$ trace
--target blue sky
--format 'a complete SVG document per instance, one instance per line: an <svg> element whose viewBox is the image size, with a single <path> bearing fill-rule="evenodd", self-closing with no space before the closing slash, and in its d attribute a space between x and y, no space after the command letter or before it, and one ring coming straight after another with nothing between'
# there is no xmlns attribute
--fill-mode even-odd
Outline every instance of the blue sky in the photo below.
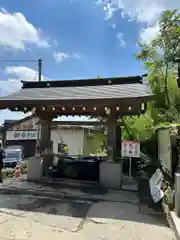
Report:
<svg viewBox="0 0 180 240"><path fill-rule="evenodd" d="M0 0L0 61L9 60L37 60L40 56L43 60L43 75L44 79L60 79L64 80L69 79L90 78L98 76L122 76L142 74L145 70L141 63L137 62L133 54L138 51L136 44L137 41L148 42L158 34L158 19L163 10L169 8L179 8L180 4L179 0L142 0L50 0L33 0L29 1L19 0L14 1L10 0ZM36 63L8 63L0 63L0 96L7 95L21 88L20 80L37 80L37 68ZM18 119L24 115L1 110L0 115L0 123L6 118Z"/></svg>

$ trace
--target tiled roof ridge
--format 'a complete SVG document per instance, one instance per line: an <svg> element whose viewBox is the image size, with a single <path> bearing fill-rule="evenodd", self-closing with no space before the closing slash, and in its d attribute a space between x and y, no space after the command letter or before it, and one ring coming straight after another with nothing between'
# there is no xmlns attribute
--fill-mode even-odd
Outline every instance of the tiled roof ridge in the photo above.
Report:
<svg viewBox="0 0 180 240"><path fill-rule="evenodd" d="M143 77L148 76L146 75L141 75L137 76L121 77L101 78L86 79L76 80L59 80L43 81L39 82L35 81L22 81L23 84L22 89L32 88L36 88L63 87L77 87L92 86L111 85L130 84L142 84L143 82Z"/></svg>

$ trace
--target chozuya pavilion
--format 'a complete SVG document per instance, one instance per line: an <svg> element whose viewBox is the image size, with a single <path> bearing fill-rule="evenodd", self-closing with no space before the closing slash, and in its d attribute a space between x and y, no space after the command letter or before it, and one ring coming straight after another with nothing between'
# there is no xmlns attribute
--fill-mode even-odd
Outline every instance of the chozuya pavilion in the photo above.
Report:
<svg viewBox="0 0 180 240"><path fill-rule="evenodd" d="M101 78L77 80L57 81L45 81L39 82L31 81L22 81L22 89L19 91L4 97L0 97L0 109L8 109L12 111L20 111L26 113L32 111L39 117L41 125L40 140L39 148L41 152L51 148L50 133L51 121L58 116L71 115L102 117L106 119L107 133L107 161L100 164L99 177L101 183L110 188L120 188L122 175L121 170L121 132L120 124L117 120L119 116L128 115L138 115L145 112L147 102L152 100L153 95L149 86L146 81L142 81L145 76L133 76L129 77ZM44 162L46 161L47 157L44 157Z"/></svg>

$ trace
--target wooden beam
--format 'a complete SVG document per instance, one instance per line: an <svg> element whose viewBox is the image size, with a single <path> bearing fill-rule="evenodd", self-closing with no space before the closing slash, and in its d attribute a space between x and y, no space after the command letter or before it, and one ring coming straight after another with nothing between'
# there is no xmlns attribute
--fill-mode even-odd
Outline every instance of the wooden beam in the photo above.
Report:
<svg viewBox="0 0 180 240"><path fill-rule="evenodd" d="M58 126L56 125L63 126L61 125L66 126L106 126L106 122L98 121L53 121L52 124L52 126ZM120 121L119 123L118 121L118 125L121 125Z"/></svg>
<svg viewBox="0 0 180 240"><path fill-rule="evenodd" d="M51 127L52 125L52 127L61 126L105 126L108 124L104 121L52 121ZM120 126L122 125L121 122L116 122L118 123L115 125ZM37 124L40 122L35 123Z"/></svg>
<svg viewBox="0 0 180 240"><path fill-rule="evenodd" d="M56 105L48 105L42 106L44 105L34 106L33 108L33 105L24 107L23 106L19 106L14 108L13 107L9 110L16 111L20 111L24 112L35 111L37 115L41 114L46 115L46 114L50 115L65 116L70 116L68 115L75 116L92 116L97 117L101 116L103 117L107 116L106 111L106 109L111 109L112 111L116 111L116 115L118 116L129 115L137 115L141 113L141 102L135 101L134 101L130 103L122 103L118 105L108 105L99 106L101 105L94 106L90 104L91 105L77 106L72 106L66 105L62 106Z"/></svg>
<svg viewBox="0 0 180 240"><path fill-rule="evenodd" d="M130 106L135 103L139 103L151 101L153 100L153 95L149 95L145 96L140 96L132 98L133 97L129 96L122 98L116 97L118 98L111 98L105 99L107 98L89 99L39 99L2 99L0 102L0 109L17 108L25 107L29 108L29 106L33 106L37 107L42 105L45 106L51 106L55 105L64 106L73 106L71 105L78 106L109 106L109 107L114 105L130 105Z"/></svg>

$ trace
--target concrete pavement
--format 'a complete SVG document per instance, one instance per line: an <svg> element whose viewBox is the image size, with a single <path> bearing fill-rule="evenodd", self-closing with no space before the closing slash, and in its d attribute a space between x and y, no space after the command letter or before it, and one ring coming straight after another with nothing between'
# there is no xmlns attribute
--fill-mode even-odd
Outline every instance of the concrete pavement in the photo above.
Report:
<svg viewBox="0 0 180 240"><path fill-rule="evenodd" d="M1 191L0 204L0 240L28 240L26 239L34 240L42 238L44 240L54 239L75 240L86 240L84 239L93 240L117 240L121 239L126 240L170 240L175 239L171 230L167 225L164 216L150 213L147 213L146 208L147 207L134 201L125 202L120 200L125 199L124 195L119 201L100 201L71 200L48 197L28 195L24 194L3 194ZM126 194L126 192L121 192L121 195Z"/></svg>
<svg viewBox="0 0 180 240"><path fill-rule="evenodd" d="M56 184L40 183L28 182L23 179L11 179L9 180L5 180L3 184L0 187L0 193L17 194L27 194L37 196L49 197L58 198L81 199L88 201L88 200L97 201L108 201L115 202L119 201L123 202L138 203L139 201L136 193L129 191L116 191L104 189L96 184L95 186L90 184L80 182L68 181L68 180L55 183Z"/></svg>

